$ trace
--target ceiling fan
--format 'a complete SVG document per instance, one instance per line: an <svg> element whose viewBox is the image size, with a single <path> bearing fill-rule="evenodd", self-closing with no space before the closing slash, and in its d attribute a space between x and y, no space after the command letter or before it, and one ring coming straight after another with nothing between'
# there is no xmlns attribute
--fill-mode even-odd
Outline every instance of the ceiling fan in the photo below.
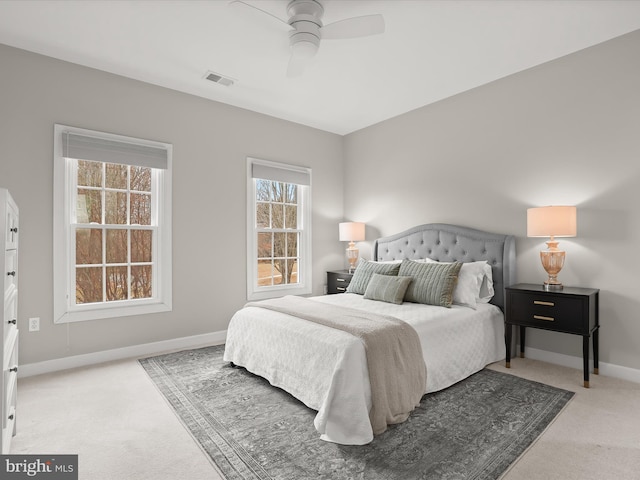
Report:
<svg viewBox="0 0 640 480"><path fill-rule="evenodd" d="M317 52L321 39L345 39L361 37L383 33L385 29L385 24L383 16L379 14L374 14L348 18L324 25L322 21L324 10L321 0L291 0L287 6L288 20L284 20L244 0L231 0L230 4L237 3L251 7L270 16L287 25L289 29L289 39L291 50L291 54L287 69L287 77L295 77L301 75Z"/></svg>

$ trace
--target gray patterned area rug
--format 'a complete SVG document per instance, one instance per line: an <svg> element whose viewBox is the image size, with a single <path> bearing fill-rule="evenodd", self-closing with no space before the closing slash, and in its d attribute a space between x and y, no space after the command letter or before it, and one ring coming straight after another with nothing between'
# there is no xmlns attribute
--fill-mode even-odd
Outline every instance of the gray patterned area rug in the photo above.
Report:
<svg viewBox="0 0 640 480"><path fill-rule="evenodd" d="M222 360L224 346L214 346L147 358L139 361L190 432L228 480L321 480L364 480L497 479L545 429L573 396L572 392L486 369L443 391L424 396L420 405L404 423L393 426L366 446L345 446L321 441L313 425L315 412L285 392L241 368L232 367Z"/></svg>

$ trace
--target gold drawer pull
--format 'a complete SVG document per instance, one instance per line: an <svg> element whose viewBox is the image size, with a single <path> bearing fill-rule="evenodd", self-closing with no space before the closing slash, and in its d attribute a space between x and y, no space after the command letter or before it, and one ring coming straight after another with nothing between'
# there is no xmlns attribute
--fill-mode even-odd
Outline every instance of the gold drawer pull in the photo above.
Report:
<svg viewBox="0 0 640 480"><path fill-rule="evenodd" d="M552 321L556 320L552 317L537 315L533 315L533 318L539 320Z"/></svg>
<svg viewBox="0 0 640 480"><path fill-rule="evenodd" d="M336 281L339 282L345 282L346 280L342 278L336 278Z"/></svg>
<svg viewBox="0 0 640 480"><path fill-rule="evenodd" d="M533 303L537 305L552 306L554 306L554 304L553 302L549 302L545 301L534 300Z"/></svg>
<svg viewBox="0 0 640 480"><path fill-rule="evenodd" d="M337 287L336 290L341 291L346 291L346 288L344 287Z"/></svg>

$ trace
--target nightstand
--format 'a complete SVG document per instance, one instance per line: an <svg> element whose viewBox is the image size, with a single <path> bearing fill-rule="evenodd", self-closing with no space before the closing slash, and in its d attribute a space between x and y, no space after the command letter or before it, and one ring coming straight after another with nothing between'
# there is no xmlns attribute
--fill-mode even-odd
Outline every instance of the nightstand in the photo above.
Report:
<svg viewBox="0 0 640 480"><path fill-rule="evenodd" d="M353 276L354 275L347 270L338 270L334 271L327 271L327 294L336 294L345 292Z"/></svg>
<svg viewBox="0 0 640 480"><path fill-rule="evenodd" d="M506 358L506 367L510 369L512 326L520 326L520 355L524 357L526 327L530 327L577 335L581 335L583 339L583 365L584 387L589 389L589 338L593 334L593 348L594 374L598 374L599 297L599 289L566 287L561 290L555 291L545 291L542 285L530 284L518 284L506 288L505 322Z"/></svg>

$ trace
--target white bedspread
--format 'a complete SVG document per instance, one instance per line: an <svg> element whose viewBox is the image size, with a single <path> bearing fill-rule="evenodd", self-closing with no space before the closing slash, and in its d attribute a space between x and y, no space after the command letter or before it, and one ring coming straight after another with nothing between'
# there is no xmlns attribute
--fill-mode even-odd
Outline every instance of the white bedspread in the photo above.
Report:
<svg viewBox="0 0 640 480"><path fill-rule="evenodd" d="M322 439L342 444L365 444L374 439L368 414L371 403L368 370L363 344L359 339L345 332L295 318L288 315L253 307L247 307L237 312L233 317L228 328L224 359L265 378L273 385L284 389L313 409L318 411L314 424ZM443 389L482 369L486 365L504 358L505 354L503 315L499 308L489 304L479 304L477 310L459 306L447 308L410 303L399 305L364 299L361 295L351 294L312 297L313 300L367 310L400 318L414 327L420 338L427 371L426 393Z"/></svg>

